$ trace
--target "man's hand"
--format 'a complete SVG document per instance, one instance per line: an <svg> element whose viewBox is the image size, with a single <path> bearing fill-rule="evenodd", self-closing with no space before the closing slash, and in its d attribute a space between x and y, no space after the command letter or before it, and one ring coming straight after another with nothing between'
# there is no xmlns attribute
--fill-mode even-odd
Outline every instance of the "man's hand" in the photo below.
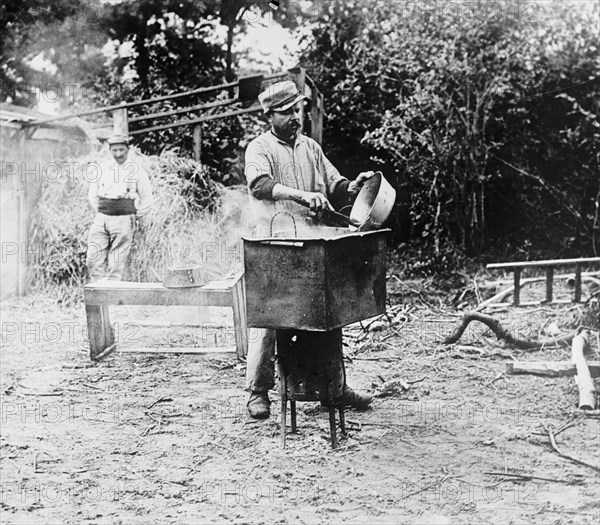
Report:
<svg viewBox="0 0 600 525"><path fill-rule="evenodd" d="M312 214L319 214L326 210L334 210L332 206L325 195L319 192L309 192L287 187L278 183L273 187L272 194L274 200L291 200L310 208Z"/></svg>
<svg viewBox="0 0 600 525"><path fill-rule="evenodd" d="M366 181L375 175L376 172L372 171L365 172L361 172L355 180L351 182L348 186L348 192L354 195L358 193Z"/></svg>
<svg viewBox="0 0 600 525"><path fill-rule="evenodd" d="M327 210L334 210L332 206L329 202L327 198L322 193L318 192L303 192L302 196L302 200L309 205L310 211L314 214L318 215Z"/></svg>

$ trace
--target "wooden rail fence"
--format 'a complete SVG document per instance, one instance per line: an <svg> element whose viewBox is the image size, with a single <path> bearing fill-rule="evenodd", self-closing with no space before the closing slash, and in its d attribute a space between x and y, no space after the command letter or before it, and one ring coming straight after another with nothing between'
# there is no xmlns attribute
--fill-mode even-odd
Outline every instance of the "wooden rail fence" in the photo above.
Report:
<svg viewBox="0 0 600 525"><path fill-rule="evenodd" d="M513 273L513 282L514 286L513 297L513 305L518 306L521 304L520 297L522 271L529 268L535 268L544 269L546 276L546 293L545 302L549 303L553 303L553 288L554 272L555 268L569 266L575 268L575 281L573 302L580 302L582 293L582 266L587 265L600 269L600 258L563 259L521 262L496 263L485 266L489 270L502 270Z"/></svg>
<svg viewBox="0 0 600 525"><path fill-rule="evenodd" d="M323 96L312 79L307 75L304 68L296 68L286 71L265 76L257 75L241 78L237 81L131 102L32 121L23 124L26 132L48 123L79 117L108 113L112 113L112 130L116 133L132 136L184 126L193 126L194 158L199 161L201 156L202 124L207 121L226 118L251 113L262 112L261 108L257 101L257 97L264 82L281 80L287 78L295 82L300 92L305 94L310 102L310 114L305 116L302 107L301 120L305 133L321 144L323 125ZM213 95L226 92L227 98L170 110L150 112L142 115L130 116L131 109L193 96L206 95ZM162 119L162 122L130 130L130 124L144 122ZM177 120L164 122L165 119L182 115L188 117ZM207 113L221 107L227 111L213 113ZM235 109L227 109L237 105L243 106ZM309 123L310 129L306 129L305 123ZM94 127L103 127L103 123ZM200 117L196 114L205 112Z"/></svg>

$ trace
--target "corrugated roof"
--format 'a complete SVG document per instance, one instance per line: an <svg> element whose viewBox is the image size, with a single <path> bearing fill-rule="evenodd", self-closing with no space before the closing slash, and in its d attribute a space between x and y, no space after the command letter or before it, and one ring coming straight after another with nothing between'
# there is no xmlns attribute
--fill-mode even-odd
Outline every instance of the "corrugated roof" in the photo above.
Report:
<svg viewBox="0 0 600 525"><path fill-rule="evenodd" d="M7 126L14 128L21 127L22 124L46 118L52 116L26 107L18 106L6 103L0 103L0 124L3 126ZM69 128L81 130L81 126L76 122L62 121L58 121L44 124L44 127L65 128Z"/></svg>

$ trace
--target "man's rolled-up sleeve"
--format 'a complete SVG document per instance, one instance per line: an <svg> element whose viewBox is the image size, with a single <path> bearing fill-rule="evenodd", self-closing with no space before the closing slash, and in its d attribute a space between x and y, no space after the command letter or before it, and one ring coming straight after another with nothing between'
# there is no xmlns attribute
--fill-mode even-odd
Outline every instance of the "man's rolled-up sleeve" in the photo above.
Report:
<svg viewBox="0 0 600 525"><path fill-rule="evenodd" d="M272 199L273 189L276 183L273 178L271 163L265 149L259 143L251 142L248 146L245 153L245 175L250 193L256 198L261 200L268 199Z"/></svg>
<svg viewBox="0 0 600 525"><path fill-rule="evenodd" d="M260 200L273 200L273 189L276 184L269 175L260 175L253 180L249 185L249 189L252 195L256 198Z"/></svg>

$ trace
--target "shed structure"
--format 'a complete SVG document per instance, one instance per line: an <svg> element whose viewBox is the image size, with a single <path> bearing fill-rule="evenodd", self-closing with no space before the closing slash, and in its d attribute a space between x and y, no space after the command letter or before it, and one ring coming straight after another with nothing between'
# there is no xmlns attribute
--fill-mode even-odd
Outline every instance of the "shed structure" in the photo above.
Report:
<svg viewBox="0 0 600 525"><path fill-rule="evenodd" d="M57 161L76 157L87 153L91 146L91 135L87 133L83 121L60 121L31 126L29 123L47 118L47 115L28 108L2 103L0 107L0 239L1 243L0 276L0 297L4 298L13 295L25 295L27 286L26 272L31 258L43 256L43 246L29 246L27 236L33 210L40 196L43 184L52 182L56 176Z"/></svg>

